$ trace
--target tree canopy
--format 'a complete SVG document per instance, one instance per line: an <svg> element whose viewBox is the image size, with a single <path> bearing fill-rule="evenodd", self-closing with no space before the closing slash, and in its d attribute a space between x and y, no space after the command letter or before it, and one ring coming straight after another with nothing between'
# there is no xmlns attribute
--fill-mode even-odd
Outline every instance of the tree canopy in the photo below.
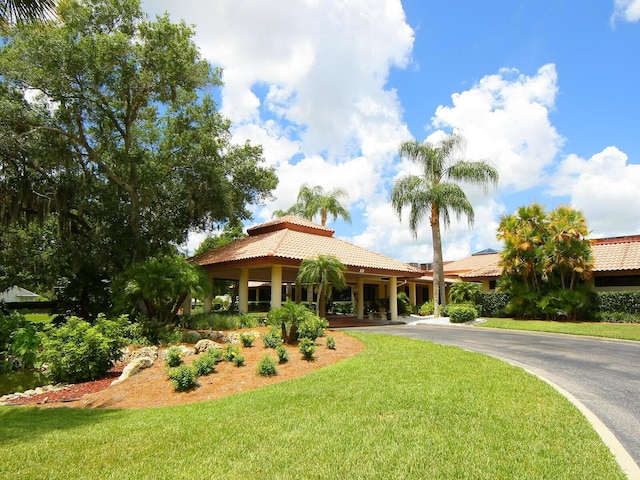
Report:
<svg viewBox="0 0 640 480"><path fill-rule="evenodd" d="M296 285L306 284L313 288L316 284L318 287L318 298L316 311L319 317L326 317L326 309L325 300L331 286L338 290L344 290L347 286L344 273L348 269L336 256L319 254L315 257L307 258L302 261L299 269L296 281Z"/></svg>
<svg viewBox="0 0 640 480"><path fill-rule="evenodd" d="M452 213L459 217L466 216L470 225L473 225L474 215L473 207L458 182L481 186L487 191L488 185L496 185L498 181L498 172L485 161L470 161L459 156L464 150L464 138L457 134L446 136L439 144L421 143L415 140L403 142L399 148L399 155L418 165L423 172L419 175L410 175L402 177L395 181L391 193L391 204L401 218L404 207L409 207L409 222L410 228L415 238L421 221L428 217L431 228L433 244L433 285L434 315L439 316L439 304L446 304L442 251L441 228L441 220L445 227L449 226Z"/></svg>
<svg viewBox="0 0 640 480"><path fill-rule="evenodd" d="M278 210L274 212L274 216L297 215L312 221L316 215L320 215L320 219L321 225L325 226L329 216L332 216L334 220L341 216L346 222L351 222L351 216L349 211L340 201L340 199L346 197L347 193L344 189L338 188L333 189L327 192L322 186L317 186L311 187L305 184L301 186L298 194L296 203L287 210Z"/></svg>
<svg viewBox="0 0 640 480"><path fill-rule="evenodd" d="M264 166L261 148L248 143L237 145L231 142L230 122L219 113L211 92L221 84L221 72L202 58L193 40L194 31L183 22L173 23L166 14L148 21L137 0L70 0L59 3L56 18L34 25L18 24L5 30L0 56L0 223L16 226L53 217L57 220L60 233L57 240L68 251L76 251L94 272L112 278L129 265L158 254L171 253L175 245L184 243L190 230L208 228L213 224L250 218L248 205L268 198L278 182L273 169Z"/></svg>

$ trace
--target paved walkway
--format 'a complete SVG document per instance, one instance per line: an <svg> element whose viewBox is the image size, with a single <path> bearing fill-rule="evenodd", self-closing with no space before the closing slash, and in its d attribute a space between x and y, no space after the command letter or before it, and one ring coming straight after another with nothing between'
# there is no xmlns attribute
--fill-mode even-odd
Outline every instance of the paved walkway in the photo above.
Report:
<svg viewBox="0 0 640 480"><path fill-rule="evenodd" d="M356 328L363 331L390 334L461 347L465 349L490 355L526 369L549 382L581 409L613 452L630 479L640 480L640 384L640 342L630 342L556 334L480 328L461 325L440 325L428 320L417 325L382 325Z"/></svg>

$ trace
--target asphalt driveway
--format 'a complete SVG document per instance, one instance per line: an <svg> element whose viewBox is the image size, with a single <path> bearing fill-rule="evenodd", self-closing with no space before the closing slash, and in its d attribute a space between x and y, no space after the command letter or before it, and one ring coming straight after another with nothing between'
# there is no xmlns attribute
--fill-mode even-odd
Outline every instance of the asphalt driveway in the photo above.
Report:
<svg viewBox="0 0 640 480"><path fill-rule="evenodd" d="M442 344L460 347L464 349L489 355L522 367L547 379L569 392L599 418L611 431L631 456L636 465L640 465L640 342L629 342L564 335L493 329L463 326L421 325L386 325L348 329L402 336Z"/></svg>

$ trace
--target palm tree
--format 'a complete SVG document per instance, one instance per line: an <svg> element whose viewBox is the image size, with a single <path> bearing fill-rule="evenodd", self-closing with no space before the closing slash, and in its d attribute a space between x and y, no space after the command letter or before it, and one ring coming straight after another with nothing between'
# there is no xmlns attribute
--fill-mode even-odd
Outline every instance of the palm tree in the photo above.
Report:
<svg viewBox="0 0 640 480"><path fill-rule="evenodd" d="M440 316L440 304L446 305L440 225L441 218L446 228L450 225L451 213L455 213L458 218L462 215L466 216L471 227L474 217L473 208L462 189L456 182L464 182L481 186L486 190L490 184L497 185L498 172L485 161L469 161L457 156L464 148L464 138L456 133L446 137L437 145L410 140L402 143L399 148L400 157L408 159L422 168L421 175L409 175L395 181L391 193L391 204L400 217L405 206L410 208L410 229L416 239L419 224L428 214L431 228L434 252L433 286L434 316Z"/></svg>
<svg viewBox="0 0 640 480"><path fill-rule="evenodd" d="M312 221L316 215L320 214L321 225L325 226L329 215L333 217L334 220L341 216L346 222L351 222L351 217L349 211L340 203L340 199L347 196L347 192L344 189L336 188L326 193L322 186L309 187L307 184L301 186L298 195L296 203L287 210L276 210L272 216L297 215Z"/></svg>
<svg viewBox="0 0 640 480"><path fill-rule="evenodd" d="M311 289L318 284L318 297L316 309L317 316L326 317L325 299L330 285L337 290L344 290L347 286L344 273L348 268L335 257L336 256L319 254L316 258L307 258L302 261L296 280L296 285L308 284Z"/></svg>
<svg viewBox="0 0 640 480"><path fill-rule="evenodd" d="M19 23L29 22L50 17L55 11L57 0L0 0L0 22L4 25L16 22Z"/></svg>

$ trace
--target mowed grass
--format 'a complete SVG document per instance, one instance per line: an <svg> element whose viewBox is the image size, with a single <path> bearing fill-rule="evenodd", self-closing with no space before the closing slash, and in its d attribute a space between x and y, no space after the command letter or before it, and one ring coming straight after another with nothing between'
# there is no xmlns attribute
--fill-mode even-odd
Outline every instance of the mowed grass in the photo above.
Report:
<svg viewBox="0 0 640 480"><path fill-rule="evenodd" d="M640 324L624 323L582 322L565 322L530 320L521 320L498 318L488 318L486 322L479 324L480 327L496 328L570 334L629 340L640 341Z"/></svg>
<svg viewBox="0 0 640 480"><path fill-rule="evenodd" d="M420 341L382 335L352 333L366 344L366 350L357 356L300 378L209 402L167 408L121 411L68 409L0 408L0 477L15 479L139 479L143 478L296 479L625 479L610 453L580 412L548 385L524 371L490 357Z"/></svg>

